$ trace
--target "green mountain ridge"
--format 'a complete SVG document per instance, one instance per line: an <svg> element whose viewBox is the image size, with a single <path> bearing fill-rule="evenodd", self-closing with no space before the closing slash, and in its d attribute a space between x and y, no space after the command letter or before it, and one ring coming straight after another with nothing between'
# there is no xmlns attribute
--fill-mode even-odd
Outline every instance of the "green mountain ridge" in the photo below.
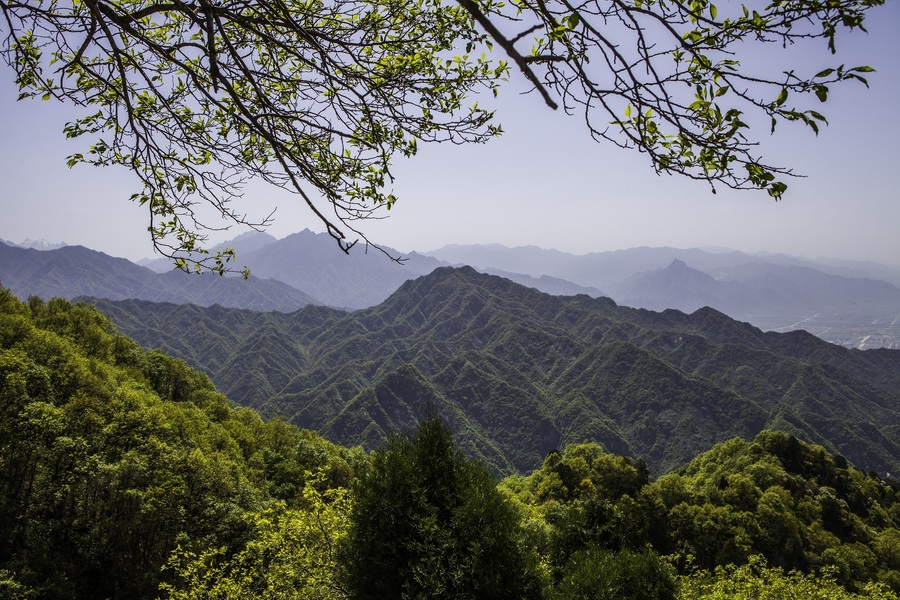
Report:
<svg viewBox="0 0 900 600"><path fill-rule="evenodd" d="M468 268L441 268L424 277L404 283L388 300L373 308L347 313L314 306L284 314L124 302L96 302L125 332L147 347L160 347L207 373L223 393L240 403L319 431L337 443L372 445L384 432L409 428L424 408L418 390L445 415L460 415L452 421L462 446L500 473L525 472L538 466L547 452L569 443L593 439L613 451L641 457L656 474L672 470L715 443L737 436L749 439L765 428L781 428L842 455L865 469L900 473L900 409L900 351L851 351L802 333L768 334L707 307L689 315L671 309L660 313L618 306L607 298L551 296Z"/></svg>

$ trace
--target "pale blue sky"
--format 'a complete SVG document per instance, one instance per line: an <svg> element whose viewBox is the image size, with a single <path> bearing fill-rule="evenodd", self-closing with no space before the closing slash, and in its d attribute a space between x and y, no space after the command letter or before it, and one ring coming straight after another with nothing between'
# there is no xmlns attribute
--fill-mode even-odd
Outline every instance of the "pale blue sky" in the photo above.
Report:
<svg viewBox="0 0 900 600"><path fill-rule="evenodd" d="M772 162L788 165L809 177L793 181L783 201L775 204L765 193L724 191L713 196L702 183L654 174L644 156L590 141L577 118L548 110L536 95L517 95L516 82L504 90L498 114L507 134L483 146L429 146L413 159L396 164L398 202L389 218L366 227L372 240L406 251L426 251L451 243L501 243L509 246L532 244L577 253L641 246L724 246L750 252L762 251L868 260L900 265L900 164L898 108L900 98L900 1L887 0L888 5L870 14L868 35L860 33L839 39L839 63L872 65L878 72L870 76L871 90L852 84L834 90L823 111L832 123L817 137L801 127L784 128L763 144L765 155ZM60 131L71 115L63 105L37 101L15 102L16 91L10 70L0 70L2 212L0 238L19 242L28 237L79 244L135 260L152 255L143 209L126 201L137 188L129 173L112 169L65 168L65 156L82 150L88 141L67 142ZM261 217L277 205L276 222L268 231L277 237L319 225L291 195L262 185L250 187L242 210ZM822 44L791 59L814 72L834 63ZM234 229L215 238L218 242L241 233ZM753 60L780 60L778 53Z"/></svg>

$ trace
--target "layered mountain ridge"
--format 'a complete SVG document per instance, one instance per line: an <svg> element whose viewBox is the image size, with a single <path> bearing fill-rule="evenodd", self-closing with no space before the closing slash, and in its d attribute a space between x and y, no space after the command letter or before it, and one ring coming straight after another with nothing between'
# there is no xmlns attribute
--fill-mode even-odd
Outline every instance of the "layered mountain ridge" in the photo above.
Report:
<svg viewBox="0 0 900 600"><path fill-rule="evenodd" d="M248 283L239 277L220 277L213 274L196 275L170 270L164 273L156 273L122 258L117 258L80 246L67 246L50 250L25 249L0 243L0 283L22 299L32 295L47 299L54 297L71 298L87 295L110 299L142 299L160 302L191 303L206 306L217 304L232 307L269 311L289 312L310 304L322 304L319 300L280 281L260 279L252 274Z"/></svg>
<svg viewBox="0 0 900 600"><path fill-rule="evenodd" d="M663 248L643 248L577 255L534 247L509 248L502 246L451 246L434 251L434 256L412 253L405 255L391 248L355 247L349 255L336 251L331 237L305 230L279 240L263 232L246 233L215 248L234 247L238 266L249 266L254 277L267 280L252 287L218 282L209 277L198 281L173 274L171 263L163 259L143 263L158 275L87 250L49 251L11 257L0 247L0 282L8 282L22 299L28 295L72 297L83 294L116 299L133 298L268 310L290 311L313 302L351 310L372 307L386 300L403 282L426 274L438 267L465 264L550 294L607 296L624 305L655 310L673 308L690 313L706 305L765 330L783 331L803 328L833 343L859 348L900 347L900 271L871 263L798 259L782 255L751 255L734 251ZM22 277L18 264L57 264L58 268L34 268Z"/></svg>

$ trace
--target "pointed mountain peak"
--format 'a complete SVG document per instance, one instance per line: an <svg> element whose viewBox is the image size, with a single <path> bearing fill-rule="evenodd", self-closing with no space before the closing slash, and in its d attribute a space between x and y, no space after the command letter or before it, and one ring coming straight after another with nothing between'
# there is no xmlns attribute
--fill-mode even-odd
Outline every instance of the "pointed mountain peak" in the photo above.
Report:
<svg viewBox="0 0 900 600"><path fill-rule="evenodd" d="M698 269L692 267L682 260L676 258L665 268L654 273L670 278L675 277L680 281L687 279L696 284L701 282L708 285L714 285L715 279L707 273Z"/></svg>
<svg viewBox="0 0 900 600"><path fill-rule="evenodd" d="M214 250L223 250L227 248L233 248L239 253L244 253L251 252L277 241L275 237L265 232L259 231L250 231L239 234L232 239L215 246Z"/></svg>
<svg viewBox="0 0 900 600"><path fill-rule="evenodd" d="M33 240L27 237L22 243L13 245L24 248L39 250L43 251L59 249L68 245L64 242L49 242L43 238Z"/></svg>

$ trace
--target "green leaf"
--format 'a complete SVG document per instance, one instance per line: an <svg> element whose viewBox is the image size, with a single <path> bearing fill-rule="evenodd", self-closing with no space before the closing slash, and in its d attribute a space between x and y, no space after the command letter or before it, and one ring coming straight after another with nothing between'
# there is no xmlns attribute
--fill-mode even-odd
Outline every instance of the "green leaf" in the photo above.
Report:
<svg viewBox="0 0 900 600"><path fill-rule="evenodd" d="M869 86L867 79L864 78L856 74L852 73L846 75L845 79L856 79L860 81L868 88Z"/></svg>
<svg viewBox="0 0 900 600"><path fill-rule="evenodd" d="M780 93L777 99L776 98L776 103L779 107L780 106L784 104L788 97L788 92L786 88L783 88Z"/></svg>
<svg viewBox="0 0 900 600"><path fill-rule="evenodd" d="M779 200L787 189L787 185L782 182L775 182L767 190L769 195L776 200Z"/></svg>
<svg viewBox="0 0 900 600"><path fill-rule="evenodd" d="M816 78L821 78L826 77L830 75L834 72L834 68L829 68L820 72L813 77Z"/></svg>

